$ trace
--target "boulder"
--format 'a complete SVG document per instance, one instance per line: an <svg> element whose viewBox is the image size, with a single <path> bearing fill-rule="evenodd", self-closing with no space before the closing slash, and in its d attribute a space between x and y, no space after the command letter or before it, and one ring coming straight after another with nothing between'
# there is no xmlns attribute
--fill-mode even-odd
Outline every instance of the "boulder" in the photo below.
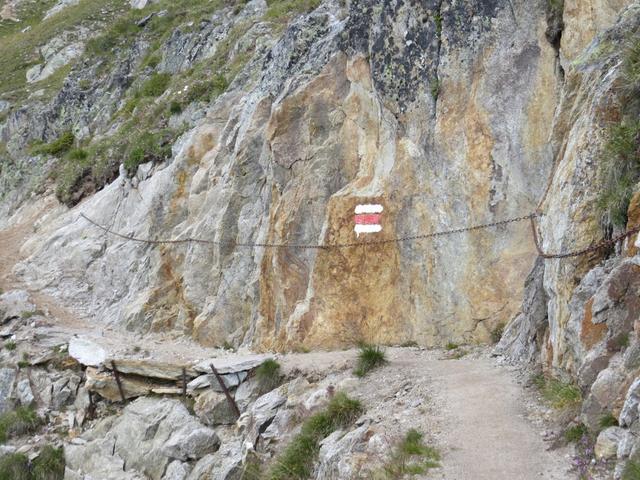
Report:
<svg viewBox="0 0 640 480"><path fill-rule="evenodd" d="M609 459L617 456L618 446L625 436L625 430L620 427L613 426L605 429L598 435L594 450L596 458L600 460L603 459Z"/></svg>
<svg viewBox="0 0 640 480"><path fill-rule="evenodd" d="M637 421L639 417L640 391L640 377L637 377L633 382L627 391L622 409L619 418L620 426L630 427L633 423Z"/></svg>
<svg viewBox="0 0 640 480"><path fill-rule="evenodd" d="M257 367L266 360L275 358L271 355L263 354L253 354L251 355L234 355L218 358L209 359L199 362L194 366L195 370L204 373L211 373L211 369L210 365L213 364L219 374L235 373L248 371Z"/></svg>
<svg viewBox="0 0 640 480"><path fill-rule="evenodd" d="M81 0L59 0L56 4L47 11L43 19L45 20L58 13L66 8L70 6L77 5Z"/></svg>
<svg viewBox="0 0 640 480"><path fill-rule="evenodd" d="M30 383L28 378L24 378L17 383L16 390L17 397L20 404L24 406L28 406L33 404L35 399L32 391Z"/></svg>
<svg viewBox="0 0 640 480"><path fill-rule="evenodd" d="M191 470L190 464L175 460L169 464L165 473L161 480L185 480L189 474Z"/></svg>
<svg viewBox="0 0 640 480"><path fill-rule="evenodd" d="M205 424L210 426L235 424L237 418L235 413L227 400L225 395L216 391L208 390L198 396L195 403L194 410L199 419Z"/></svg>
<svg viewBox="0 0 640 480"><path fill-rule="evenodd" d="M86 371L86 382L85 387L90 391L98 393L101 396L111 401L120 401L121 397L115 377L112 373L99 372L97 369L89 367ZM120 379L125 399L134 398L150 394L155 389L163 386L142 378L133 378L122 375Z"/></svg>
<svg viewBox="0 0 640 480"><path fill-rule="evenodd" d="M215 432L201 423L189 413L185 406L178 400L150 398L140 398L128 405L119 417L104 419L81 437L87 442L83 445L67 444L65 448L68 469L79 475L95 478L108 478L118 467L124 478L125 473L155 480L160 480L167 470L169 465L175 461L198 460L217 450L220 442Z"/></svg>
<svg viewBox="0 0 640 480"><path fill-rule="evenodd" d="M12 319L20 318L24 313L33 313L36 309L35 305L31 303L29 295L26 291L20 290L13 290L0 295L0 324L5 323Z"/></svg>
<svg viewBox="0 0 640 480"><path fill-rule="evenodd" d="M207 375L202 375L189 382L187 386L188 390L197 390L206 388L210 388L216 391L222 392L223 390L214 374L209 374ZM234 388L241 384L247 377L247 372L242 372L234 373L221 374L224 383L227 388L230 389Z"/></svg>
<svg viewBox="0 0 640 480"><path fill-rule="evenodd" d="M13 407L13 403L11 399L14 389L17 373L16 369L10 368L0 368L0 413L6 412Z"/></svg>
<svg viewBox="0 0 640 480"><path fill-rule="evenodd" d="M59 410L64 406L74 401L80 383L82 379L73 373L69 372L64 372L62 377L53 382L51 393L51 408Z"/></svg>
<svg viewBox="0 0 640 480"><path fill-rule="evenodd" d="M133 9L143 9L154 2L154 0L130 0L130 7Z"/></svg>
<svg viewBox="0 0 640 480"><path fill-rule="evenodd" d="M167 380L173 380L177 381L182 379L182 370L184 366L187 379L192 379L198 375L194 369L188 368L184 365L134 359L113 359L119 372L127 374L134 374L139 376ZM104 363L106 368L112 369L112 359L107 359Z"/></svg>
<svg viewBox="0 0 640 480"><path fill-rule="evenodd" d="M107 358L107 354L106 350L96 343L84 338L74 337L69 340L68 352L70 356L83 365L94 367L97 367L104 363Z"/></svg>
<svg viewBox="0 0 640 480"><path fill-rule="evenodd" d="M318 458L318 464L315 479L320 480L326 480L347 479L354 478L362 473L357 466L367 463L370 465L375 462L370 461L364 463L363 459L367 458L366 447L370 436L371 436L369 423L365 423L354 430L347 433L341 430L334 432L322 441Z"/></svg>
<svg viewBox="0 0 640 480"><path fill-rule="evenodd" d="M278 409L286 403L287 399L282 393L280 388L267 393L256 400L256 401L246 412L242 414L238 422L241 431L245 432L245 440L252 449L256 444L259 436L272 421L276 415Z"/></svg>

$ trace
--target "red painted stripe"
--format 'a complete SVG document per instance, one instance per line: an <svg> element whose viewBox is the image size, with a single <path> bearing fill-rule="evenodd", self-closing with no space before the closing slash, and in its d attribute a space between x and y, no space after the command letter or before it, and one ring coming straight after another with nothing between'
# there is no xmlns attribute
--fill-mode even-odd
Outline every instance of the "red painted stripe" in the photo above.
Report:
<svg viewBox="0 0 640 480"><path fill-rule="evenodd" d="M380 224L381 214L360 214L354 216L354 220L355 224L367 225Z"/></svg>

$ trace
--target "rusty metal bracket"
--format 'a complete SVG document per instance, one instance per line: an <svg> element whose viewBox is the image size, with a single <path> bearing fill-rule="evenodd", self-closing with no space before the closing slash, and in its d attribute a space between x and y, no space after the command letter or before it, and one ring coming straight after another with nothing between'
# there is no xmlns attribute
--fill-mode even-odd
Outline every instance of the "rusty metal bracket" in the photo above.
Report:
<svg viewBox="0 0 640 480"><path fill-rule="evenodd" d="M237 417L240 417L240 411L236 402L232 395L230 393L226 385L225 384L223 379L215 368L213 364L210 364L210 367L216 378L226 397L229 404L235 413Z"/></svg>

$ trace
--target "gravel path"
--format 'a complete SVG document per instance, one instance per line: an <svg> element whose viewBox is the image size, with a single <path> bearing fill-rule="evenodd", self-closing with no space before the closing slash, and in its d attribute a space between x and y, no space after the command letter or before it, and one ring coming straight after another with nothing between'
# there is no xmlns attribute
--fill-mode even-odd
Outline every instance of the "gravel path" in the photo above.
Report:
<svg viewBox="0 0 640 480"><path fill-rule="evenodd" d="M565 449L549 451L541 436L528 418L528 409L535 408L522 387L515 382L514 373L507 368L498 366L491 358L466 358L457 360L433 361L427 366L432 378L435 395L434 401L442 406L441 433L440 442L447 446L442 470L431 477L452 480L565 480L578 478L569 471L569 463Z"/></svg>

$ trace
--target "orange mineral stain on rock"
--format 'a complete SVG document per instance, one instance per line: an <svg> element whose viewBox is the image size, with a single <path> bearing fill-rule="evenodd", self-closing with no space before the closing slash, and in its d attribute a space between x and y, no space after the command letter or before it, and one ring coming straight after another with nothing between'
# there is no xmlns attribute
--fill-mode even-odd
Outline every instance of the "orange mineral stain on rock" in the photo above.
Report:
<svg viewBox="0 0 640 480"><path fill-rule="evenodd" d="M594 324L592 321L592 312L593 298L590 298L585 305L585 311L582 323L580 338L585 349L590 349L599 342L602 341L607 332L607 328L606 324Z"/></svg>

